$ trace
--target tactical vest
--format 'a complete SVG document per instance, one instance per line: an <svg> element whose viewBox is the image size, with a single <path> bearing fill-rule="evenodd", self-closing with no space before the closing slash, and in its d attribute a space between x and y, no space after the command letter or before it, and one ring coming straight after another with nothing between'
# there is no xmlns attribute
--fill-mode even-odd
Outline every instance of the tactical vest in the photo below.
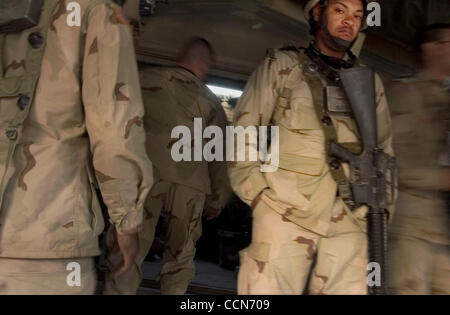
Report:
<svg viewBox="0 0 450 315"><path fill-rule="evenodd" d="M346 175L340 161L329 154L331 143L338 143L355 154L359 154L362 150L362 146L360 142L352 143L339 143L336 128L330 117L332 114L326 105L325 96L325 89L330 86L323 84L321 78L322 74L320 73L317 65L300 49L293 47L285 50L295 50L298 56L299 63L302 67L306 83L307 83L311 90L314 109L323 129L325 138L325 149L330 172L337 185L339 195L350 210L355 210L358 206L354 201L351 187L351 183L358 178L358 174L351 174L349 178ZM283 87L278 99L278 105L289 105L292 97L292 89ZM343 108L340 112L346 112ZM274 57L274 52L270 53ZM354 65L359 67L359 64Z"/></svg>
<svg viewBox="0 0 450 315"><path fill-rule="evenodd" d="M5 39L8 34L0 33L0 99L5 98L13 101L7 107L1 110L7 114L0 117L0 132L6 132L6 139L0 140L0 174L1 178L0 187L0 207L1 207L5 190L9 179L8 170L17 145L20 141L22 134L23 124L28 116L32 104L33 104L40 75L42 62L47 42L47 37L52 18L60 1L56 0L45 0L43 3L40 18L38 24L26 30L29 34L28 39L28 47L25 60L26 70L23 75L6 78L3 66L3 52ZM83 17L81 32L85 32L87 27L87 18L91 9L98 4L103 3L111 3L107 0L91 0L85 9ZM15 103L16 106L10 106Z"/></svg>

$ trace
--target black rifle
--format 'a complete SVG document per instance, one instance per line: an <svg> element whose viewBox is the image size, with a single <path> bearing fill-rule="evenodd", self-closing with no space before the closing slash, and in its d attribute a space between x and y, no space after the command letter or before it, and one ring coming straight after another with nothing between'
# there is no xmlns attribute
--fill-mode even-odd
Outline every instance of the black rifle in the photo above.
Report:
<svg viewBox="0 0 450 315"><path fill-rule="evenodd" d="M387 207L394 202L396 175L395 159L376 146L378 142L376 109L374 72L370 68L364 67L342 69L339 74L341 83L349 102L361 136L363 147L362 153L357 156L337 143L332 143L330 149L330 155L344 162L349 163L351 171L351 187L355 206L368 205L367 224L369 262L380 264L381 282L374 286L368 285L369 294L374 295L387 294L386 276L387 272L387 232L386 227L388 218Z"/></svg>

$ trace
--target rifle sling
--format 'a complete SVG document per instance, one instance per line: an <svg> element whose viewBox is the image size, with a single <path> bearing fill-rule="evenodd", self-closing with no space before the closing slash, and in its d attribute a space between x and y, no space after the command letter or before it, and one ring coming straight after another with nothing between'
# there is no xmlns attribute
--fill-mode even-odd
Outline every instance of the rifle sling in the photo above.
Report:
<svg viewBox="0 0 450 315"><path fill-rule="evenodd" d="M351 182L345 173L340 161L329 155L331 147L331 143L338 143L337 131L335 126L331 119L330 114L326 109L324 95L324 85L322 82L318 71L308 71L315 68L312 61L302 52L298 50L298 55L301 66L302 65L305 76L305 80L311 90L314 107L317 116L321 123L324 132L325 140L325 146L327 161L329 165L330 172L337 185L339 195L350 210L355 210L357 206L354 201L351 185ZM361 145L358 143L339 143L342 146L354 153L359 153L361 149Z"/></svg>

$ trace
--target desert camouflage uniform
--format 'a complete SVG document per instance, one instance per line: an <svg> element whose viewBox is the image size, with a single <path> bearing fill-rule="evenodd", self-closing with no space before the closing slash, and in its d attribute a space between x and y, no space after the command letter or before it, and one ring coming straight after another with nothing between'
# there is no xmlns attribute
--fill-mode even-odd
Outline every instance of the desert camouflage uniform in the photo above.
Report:
<svg viewBox="0 0 450 315"><path fill-rule="evenodd" d="M310 294L366 294L367 244L365 230L365 219L366 207L361 207L352 213L337 194L337 186L330 173L326 159L324 130L314 108L311 88L306 82L302 63L296 49L282 49L269 54L250 79L236 109L234 123L238 126L279 125L279 169L271 173L261 173L259 162L235 162L229 168L231 185L242 200L250 204L262 190L262 198L253 210L253 231L251 245L241 252L241 265L238 281L238 294L302 294L306 288ZM379 139L379 146L392 155L390 120L388 106L380 78L376 75L376 97ZM355 121L348 116L332 114L331 119L336 128L339 142L354 143L360 141ZM286 87L292 90L291 99L286 99L283 92ZM343 166L348 175L348 165Z"/></svg>
<svg viewBox="0 0 450 315"><path fill-rule="evenodd" d="M109 211L110 219L120 235L135 232L142 223L144 202L152 184L152 168L145 151L144 111L130 27L120 9L110 1L80 0L82 23L81 27L67 25L66 1L45 0L45 10L51 10L50 26L44 35L47 39L35 97L18 139L17 147L7 170L0 214L0 293L93 293L96 282L93 257L99 255L98 235L103 231L104 223L94 185L96 178ZM26 54L30 51L28 38L31 30L26 30L19 33L6 34L2 53L5 79L28 72ZM9 141L5 133L16 110L18 98L0 96L0 175L4 173ZM66 282L68 262L77 262L81 265L82 287L69 287Z"/></svg>
<svg viewBox="0 0 450 315"><path fill-rule="evenodd" d="M448 225L448 217L444 196L438 191L440 182L442 183L442 169L439 165L439 157L445 150L446 136L445 119L449 119L450 105L450 96L441 85L433 82L421 74L416 77L397 84L390 90L389 99L392 106L392 115L394 138L394 147L397 155L399 174L399 196L390 232L390 291L395 294L450 294L450 259Z"/></svg>
<svg viewBox="0 0 450 315"><path fill-rule="evenodd" d="M165 68L153 68L149 67L142 70L141 77L146 114L144 119L147 136L147 145L149 156L154 166L155 182L145 206L146 211L144 230L140 235L141 251L137 263L141 265L153 242L156 225L161 214L165 219L167 228L165 238L165 247L162 263L162 269L159 276L162 294L184 294L195 273L194 259L196 242L202 234L202 214L205 207L210 206L217 209L222 209L227 201L230 191L227 173L227 167L225 162L194 161L194 118L201 118L203 129L210 125L219 126L225 135L226 117L223 109L214 94L191 72L181 67ZM188 144L192 147L192 161L174 162L171 153L172 146L179 140L171 138L172 129L177 126L185 126L189 128L192 137ZM107 293L135 293L141 279L141 275L129 273L108 286ZM155 146L159 150L150 150ZM202 141L202 147L207 141Z"/></svg>

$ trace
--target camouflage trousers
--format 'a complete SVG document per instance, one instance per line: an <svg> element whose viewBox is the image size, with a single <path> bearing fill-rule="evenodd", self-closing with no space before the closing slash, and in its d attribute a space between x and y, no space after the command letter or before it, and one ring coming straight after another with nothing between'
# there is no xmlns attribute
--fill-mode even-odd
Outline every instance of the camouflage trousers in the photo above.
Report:
<svg viewBox="0 0 450 315"><path fill-rule="evenodd" d="M49 260L41 259L18 259L0 258L0 295L89 295L94 294L97 282L97 277L93 258L85 258L53 259ZM77 263L80 269L78 269L71 263ZM79 276L79 283L75 278Z"/></svg>
<svg viewBox="0 0 450 315"><path fill-rule="evenodd" d="M104 294L135 294L142 279L142 264L154 241L156 228L160 216L164 217L164 249L162 261L162 267L157 279L160 283L161 294L185 294L188 286L195 274L194 258L196 251L195 245L202 233L202 216L206 195L200 191L186 186L159 180L153 186L146 203L146 212L142 229L139 235L139 252L134 269L113 281L107 280ZM117 266L121 261L120 252L113 252L108 259L111 266Z"/></svg>
<svg viewBox="0 0 450 315"><path fill-rule="evenodd" d="M390 235L389 260L389 291L393 294L418 294L422 295L429 294L450 294L450 246L442 244L434 243L416 238L399 235Z"/></svg>
<svg viewBox="0 0 450 315"><path fill-rule="evenodd" d="M338 212L333 214L328 235L322 236L301 227L289 221L270 207L263 194L263 199L258 203L253 213L252 244L241 252L241 265L238 277L238 294L262 295L272 295L283 294L294 295L306 293L311 294L367 294L366 286L367 246L366 234L353 222L341 207L335 207Z"/></svg>

